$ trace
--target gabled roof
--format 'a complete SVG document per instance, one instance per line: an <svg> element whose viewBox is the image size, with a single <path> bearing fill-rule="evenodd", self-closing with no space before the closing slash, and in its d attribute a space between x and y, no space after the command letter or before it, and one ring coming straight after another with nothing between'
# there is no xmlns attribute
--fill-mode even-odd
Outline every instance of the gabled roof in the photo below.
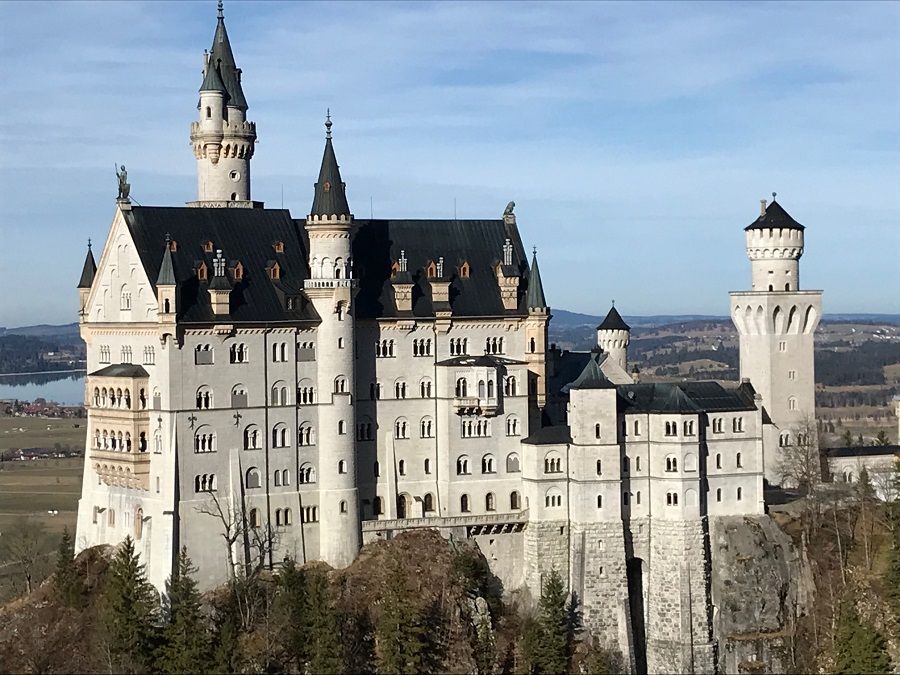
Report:
<svg viewBox="0 0 900 675"><path fill-rule="evenodd" d="M331 136L331 129L332 123L329 116L326 121L326 142L318 180L315 185L314 199L309 215L328 216L338 216L351 214L346 195L346 187L341 178L339 167L334 151Z"/></svg>
<svg viewBox="0 0 900 675"><path fill-rule="evenodd" d="M547 305L544 293L535 250L533 257L531 267L528 278L528 284L526 300L526 304L528 308L546 309Z"/></svg>
<svg viewBox="0 0 900 675"><path fill-rule="evenodd" d="M495 266L506 240L510 239L513 249L513 264L520 275L525 276L528 270L526 257L516 225L498 220L357 220L357 230L352 242L354 273L359 281L360 288L356 298L355 318L433 317L439 306L433 301L431 284L423 271L429 262L445 257L444 269L450 283L448 307L455 317L526 317L525 293L520 294L517 309L506 310L504 306L495 272ZM405 251L412 288L412 309L408 312L395 310L390 267L400 258L401 251ZM469 277L459 278L454 263L457 259L469 262Z"/></svg>
<svg viewBox="0 0 900 675"><path fill-rule="evenodd" d="M790 229L805 230L804 226L799 223L791 217L779 203L773 199L762 214L752 223L745 228L745 230L758 229Z"/></svg>
<svg viewBox="0 0 900 675"><path fill-rule="evenodd" d="M89 374L91 376L114 377L141 378L145 378L150 377L148 373L142 366L133 364L113 364Z"/></svg>
<svg viewBox="0 0 900 675"><path fill-rule="evenodd" d="M218 70L218 75L226 91L225 104L246 110L248 106L242 90L240 79L240 72L236 65L233 53L225 26L221 3L218 10L217 25L210 53L207 71L214 69Z"/></svg>
<svg viewBox="0 0 900 675"><path fill-rule="evenodd" d="M77 288L82 289L87 289L91 288L95 275L97 267L93 256L90 243L88 243L88 249L84 263L80 279Z"/></svg>
<svg viewBox="0 0 900 675"><path fill-rule="evenodd" d="M160 265L159 272L156 283L157 286L164 285L171 286L176 285L177 281L174 272L174 265L172 259L172 254L168 232L166 235L165 246L162 261Z"/></svg>
<svg viewBox="0 0 900 675"><path fill-rule="evenodd" d="M292 220L288 210L244 208L217 209L180 207L151 207L133 206L124 216L148 279L160 280L166 257L159 248L168 232L178 246L167 254L172 263L171 273L177 284L178 300L178 321L184 323L209 323L217 320L212 311L207 283L199 280L194 272L196 261L203 261L211 271L215 253L205 251L203 243L210 239L233 260L239 260L243 268L243 277L235 282L231 295L230 322L318 322L319 318L310 302L301 300L290 310L286 309L285 297L305 298L302 293L304 280L309 277L307 265L308 247L305 230ZM276 282L269 278L265 267L273 257L279 263L280 277ZM271 247L260 244L269 241L283 241L284 253L273 252Z"/></svg>
<svg viewBox="0 0 900 675"><path fill-rule="evenodd" d="M752 390L741 386L727 389L717 382L708 381L677 383L643 383L618 386L619 410L626 412L667 413L732 412L757 410L752 397Z"/></svg>
<svg viewBox="0 0 900 675"><path fill-rule="evenodd" d="M871 457L897 455L900 457L900 445L892 445L876 446L851 446L826 449L826 454L830 457Z"/></svg>
<svg viewBox="0 0 900 675"><path fill-rule="evenodd" d="M534 445L558 445L571 443L572 439L569 427L563 423L558 425L546 426L533 430L527 438L523 439L523 443Z"/></svg>
<svg viewBox="0 0 900 675"><path fill-rule="evenodd" d="M611 382L601 370L601 363L607 358L605 354L598 352L592 352L588 361L581 373L576 379L562 388L563 393L567 393L573 389L615 389L616 385Z"/></svg>
<svg viewBox="0 0 900 675"><path fill-rule="evenodd" d="M630 326L624 321L619 313L614 306L612 306L606 317L597 328L597 330L619 330L630 331Z"/></svg>

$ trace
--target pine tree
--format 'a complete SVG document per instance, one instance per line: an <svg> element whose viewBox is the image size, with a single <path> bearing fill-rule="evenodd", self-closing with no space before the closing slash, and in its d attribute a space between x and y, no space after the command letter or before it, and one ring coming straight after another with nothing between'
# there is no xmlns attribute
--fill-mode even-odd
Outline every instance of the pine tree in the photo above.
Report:
<svg viewBox="0 0 900 675"><path fill-rule="evenodd" d="M886 651L884 638L873 627L863 625L852 602L844 602L840 609L839 619L835 639L836 654L835 665L836 672L842 674L886 673L890 667L890 660Z"/></svg>
<svg viewBox="0 0 900 675"><path fill-rule="evenodd" d="M306 614L311 620L309 624L309 671L315 673L337 673L343 670L341 655L342 650L340 642L339 625L325 572L315 571L307 576L307 586L306 593L307 609Z"/></svg>
<svg viewBox="0 0 900 675"><path fill-rule="evenodd" d="M292 559L288 559L282 566L277 578L277 591L275 603L275 612L282 630L281 637L282 649L298 670L302 670L309 659L308 635L311 621L307 615L308 608L306 576L304 571L298 568Z"/></svg>
<svg viewBox="0 0 900 675"><path fill-rule="evenodd" d="M57 552L56 569L54 579L54 586L59 602L65 606L75 608L83 607L85 597L83 583L74 562L74 547L67 526L63 532Z"/></svg>
<svg viewBox="0 0 900 675"><path fill-rule="evenodd" d="M541 642L538 653L538 668L542 674L551 675L567 672L570 658L571 635L572 631L570 617L566 602L566 592L559 572L553 568L545 583L540 603Z"/></svg>
<svg viewBox="0 0 900 675"><path fill-rule="evenodd" d="M420 672L426 656L427 641L425 635L425 627L422 615L412 595L406 588L405 581L398 564L394 561L382 597L381 613L376 624L376 665L379 673L393 673Z"/></svg>
<svg viewBox="0 0 900 675"><path fill-rule="evenodd" d="M159 607L156 591L146 579L144 566L140 562L132 540L129 535L118 550L110 565L103 594L100 619L102 630L101 636L109 656L111 670L126 672L141 672L149 669L157 635L156 625Z"/></svg>
<svg viewBox="0 0 900 675"><path fill-rule="evenodd" d="M182 548L176 568L166 584L166 598L167 602L166 623L164 631L164 645L161 651L160 658L163 673L181 673L197 670L199 664L208 664L211 653L211 646L207 626L201 608L202 600L193 576L197 572L187 554L186 548Z"/></svg>

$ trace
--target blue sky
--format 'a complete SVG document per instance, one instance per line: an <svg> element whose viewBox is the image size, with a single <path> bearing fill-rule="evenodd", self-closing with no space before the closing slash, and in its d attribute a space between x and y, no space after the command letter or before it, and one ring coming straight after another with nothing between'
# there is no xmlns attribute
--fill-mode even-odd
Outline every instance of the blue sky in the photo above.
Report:
<svg viewBox="0 0 900 675"><path fill-rule="evenodd" d="M289 207L297 218L306 215L321 155L324 109L332 108L336 149L354 212L368 217L370 197L377 217L453 217L455 199L458 217L499 217L508 200L514 200L525 246L538 246L545 289L552 307L604 313L613 297L623 314L727 313L727 292L750 287L742 228L758 215L758 200L777 190L781 204L807 228L807 250L801 264L801 286L825 289L825 312L900 312L900 144L897 139L900 116L900 3L649 3L331 4L231 2L225 5L226 21L259 137L253 168L253 198ZM135 199L146 205L178 205L195 197L195 163L187 141L201 79L201 54L212 42L215 2L0 3L0 8L0 199L0 264L7 282L0 298L0 326L75 320L78 280L87 237L103 242L114 210L114 163L126 163Z"/></svg>

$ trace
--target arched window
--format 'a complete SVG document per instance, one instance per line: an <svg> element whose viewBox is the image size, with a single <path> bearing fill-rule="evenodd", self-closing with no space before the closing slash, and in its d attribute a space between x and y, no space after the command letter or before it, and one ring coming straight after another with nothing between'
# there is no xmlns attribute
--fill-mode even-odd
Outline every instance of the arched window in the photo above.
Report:
<svg viewBox="0 0 900 675"><path fill-rule="evenodd" d="M424 472L427 476L431 474L431 468L430 459L425 457L424 462Z"/></svg>
<svg viewBox="0 0 900 675"><path fill-rule="evenodd" d="M142 537L143 525L143 512L142 508L138 508L135 512L134 517L134 536L135 540L139 541Z"/></svg>
<svg viewBox="0 0 900 675"><path fill-rule="evenodd" d="M400 399L405 399L407 394L407 386L404 380L397 380L395 383L395 398Z"/></svg>
<svg viewBox="0 0 900 675"><path fill-rule="evenodd" d="M521 499L519 491L512 491L510 494L510 511L516 511L521 510Z"/></svg>
<svg viewBox="0 0 900 675"><path fill-rule="evenodd" d="M261 520L259 510L255 508L251 508L249 512L249 526L254 529L261 527Z"/></svg>
<svg viewBox="0 0 900 675"><path fill-rule="evenodd" d="M247 388L241 384L237 384L232 388L231 395L231 408L245 408L248 404Z"/></svg>
<svg viewBox="0 0 900 675"><path fill-rule="evenodd" d="M339 510L341 514L347 514L348 512L348 506L346 501L345 500L341 500L339 504Z"/></svg>
<svg viewBox="0 0 900 675"><path fill-rule="evenodd" d="M456 385L456 397L467 397L467 380L464 378L458 378Z"/></svg>
<svg viewBox="0 0 900 675"><path fill-rule="evenodd" d="M529 350L532 354L536 352L536 341L534 337L531 337L529 341Z"/></svg>
<svg viewBox="0 0 900 675"><path fill-rule="evenodd" d="M484 380L479 380L477 387L478 391L478 398L483 400L486 396L486 389Z"/></svg>
<svg viewBox="0 0 900 675"><path fill-rule="evenodd" d="M339 420L338 422L337 429L338 435L345 435L346 433L346 421L344 420Z"/></svg>
<svg viewBox="0 0 900 675"><path fill-rule="evenodd" d="M562 471L561 464L561 456L555 452L551 452L546 455L544 461L544 473L559 473Z"/></svg>
<svg viewBox="0 0 900 675"><path fill-rule="evenodd" d="M272 386L271 393L271 405L276 406L285 406L290 404L288 396L288 388L285 382L279 381Z"/></svg>
<svg viewBox="0 0 900 675"><path fill-rule="evenodd" d="M487 396L490 400L495 397L495 384L493 379L489 379L487 382Z"/></svg>
<svg viewBox="0 0 900 675"><path fill-rule="evenodd" d="M485 507L486 511L490 512L496 510L496 498L494 493L487 493L485 500Z"/></svg>
<svg viewBox="0 0 900 675"><path fill-rule="evenodd" d="M303 422L298 429L298 444L301 446L310 446L316 443L314 427L308 422Z"/></svg>
<svg viewBox="0 0 900 675"><path fill-rule="evenodd" d="M406 419L401 417L395 420L394 429L394 435L396 439L405 439L409 437L408 433L408 423Z"/></svg>
<svg viewBox="0 0 900 675"><path fill-rule="evenodd" d="M430 493L426 493L423 498L423 512L428 513L434 511L434 496Z"/></svg>
<svg viewBox="0 0 900 675"><path fill-rule="evenodd" d="M602 460L597 458L596 463L596 471L597 475L602 475Z"/></svg>
<svg viewBox="0 0 900 675"><path fill-rule="evenodd" d="M601 439L601 425L599 422L595 424L595 438L599 439L600 437Z"/></svg>
<svg viewBox="0 0 900 675"><path fill-rule="evenodd" d="M482 474L492 474L496 472L495 464L495 460L494 456L490 454L487 454L482 457L481 465L482 463Z"/></svg>
<svg viewBox="0 0 900 675"><path fill-rule="evenodd" d="M299 467L298 474L298 484L310 484L316 482L316 474L314 466L310 463L304 463Z"/></svg>
<svg viewBox="0 0 900 675"><path fill-rule="evenodd" d="M420 394L421 398L431 398L432 394L432 381L428 378L424 378L420 383Z"/></svg>
<svg viewBox="0 0 900 675"><path fill-rule="evenodd" d="M194 447L195 453L216 452L216 436L211 427L204 425L197 429L194 436Z"/></svg>
<svg viewBox="0 0 900 675"><path fill-rule="evenodd" d="M504 394L507 396L517 396L517 381L515 376L510 376L505 379L504 388Z"/></svg>
<svg viewBox="0 0 900 675"><path fill-rule="evenodd" d="M793 411L797 410L797 399L794 397L790 397L788 401L788 406L789 410Z"/></svg>
<svg viewBox="0 0 900 675"><path fill-rule="evenodd" d="M519 457L517 453L513 452L508 455L506 459L506 473L518 473L521 471L520 466L520 462Z"/></svg>
<svg viewBox="0 0 900 675"><path fill-rule="evenodd" d="M406 475L406 469L405 460L399 460L398 463L398 473L401 477Z"/></svg>
<svg viewBox="0 0 900 675"><path fill-rule="evenodd" d="M196 398L196 409L208 409L213 407L212 391L210 387L204 385L197 389Z"/></svg>
<svg viewBox="0 0 900 675"><path fill-rule="evenodd" d="M287 447L290 443L289 434L288 430L285 424L279 422L272 430L272 447L279 448Z"/></svg>
<svg viewBox="0 0 900 675"><path fill-rule="evenodd" d="M344 376L340 375L334 379L334 393L346 393L347 389L347 382Z"/></svg>
<svg viewBox="0 0 900 675"><path fill-rule="evenodd" d="M290 486L290 472L287 468L281 471L281 484L284 486Z"/></svg>
<svg viewBox="0 0 900 675"><path fill-rule="evenodd" d="M677 472L677 459L674 455L670 455L665 458L666 466L666 472Z"/></svg>
<svg viewBox="0 0 900 675"><path fill-rule="evenodd" d="M467 494L463 494L460 499L460 511L467 514L470 510L469 496Z"/></svg>
<svg viewBox="0 0 900 675"><path fill-rule="evenodd" d="M261 482L259 470L254 467L252 467L247 470L246 474L245 487L248 489L252 489L261 487Z"/></svg>
<svg viewBox="0 0 900 675"><path fill-rule="evenodd" d="M420 438L434 438L434 427L433 420L429 417L423 417L420 422Z"/></svg>
<svg viewBox="0 0 900 675"><path fill-rule="evenodd" d="M742 499L742 487L737 487L736 492L736 497L737 501L741 501Z"/></svg>
<svg viewBox="0 0 900 675"><path fill-rule="evenodd" d="M506 424L506 436L516 436L520 435L520 429L519 420L516 415L511 415L507 417Z"/></svg>
<svg viewBox="0 0 900 675"><path fill-rule="evenodd" d="M457 458L456 467L457 475L467 475L470 473L469 468L469 458L464 455Z"/></svg>
<svg viewBox="0 0 900 675"><path fill-rule="evenodd" d="M207 105L206 110L206 117L207 119L211 119L212 115L211 107Z"/></svg>
<svg viewBox="0 0 900 675"><path fill-rule="evenodd" d="M716 501L721 503L722 499L722 489L717 487L716 492Z"/></svg>
<svg viewBox="0 0 900 675"><path fill-rule="evenodd" d="M678 492L669 492L666 496L666 501L667 505L672 506L678 506Z"/></svg>
<svg viewBox="0 0 900 675"><path fill-rule="evenodd" d="M639 436L640 434L640 421L638 420L634 420L633 425L633 432L635 436Z"/></svg>
<svg viewBox="0 0 900 675"><path fill-rule="evenodd" d="M557 488L554 487L547 490L545 494L545 507L558 507L562 506L562 492Z"/></svg>
<svg viewBox="0 0 900 675"><path fill-rule="evenodd" d="M603 504L603 502L602 495L597 494L597 508L602 508Z"/></svg>
<svg viewBox="0 0 900 675"><path fill-rule="evenodd" d="M722 458L720 453L716 453L716 468L721 470L722 466L722 462L721 460Z"/></svg>
<svg viewBox="0 0 900 675"><path fill-rule="evenodd" d="M273 483L275 487L279 487L281 484L281 474L280 470L275 470L273 474Z"/></svg>
<svg viewBox="0 0 900 675"><path fill-rule="evenodd" d="M742 459L742 455L739 451L737 454L736 452L736 467L739 468L743 468Z"/></svg>
<svg viewBox="0 0 900 675"><path fill-rule="evenodd" d="M346 474L348 470L347 468L347 464L346 460L339 460L338 465L338 473L341 474Z"/></svg>

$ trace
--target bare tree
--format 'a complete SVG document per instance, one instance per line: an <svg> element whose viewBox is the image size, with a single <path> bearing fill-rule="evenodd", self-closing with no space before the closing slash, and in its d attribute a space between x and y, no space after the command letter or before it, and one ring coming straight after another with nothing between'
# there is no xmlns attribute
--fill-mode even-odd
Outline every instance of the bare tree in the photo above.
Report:
<svg viewBox="0 0 900 675"><path fill-rule="evenodd" d="M47 565L48 548L50 541L43 525L36 521L27 518L17 523L12 529L5 531L0 539L0 560L11 566L18 568L23 578L27 594L31 594L36 580L40 580L43 571Z"/></svg>
<svg viewBox="0 0 900 675"><path fill-rule="evenodd" d="M795 442L781 448L781 458L776 468L783 485L798 488L805 494L805 503L804 512L807 517L807 531L817 525L822 489L823 461L818 442L818 435L814 417L808 415L796 428Z"/></svg>

